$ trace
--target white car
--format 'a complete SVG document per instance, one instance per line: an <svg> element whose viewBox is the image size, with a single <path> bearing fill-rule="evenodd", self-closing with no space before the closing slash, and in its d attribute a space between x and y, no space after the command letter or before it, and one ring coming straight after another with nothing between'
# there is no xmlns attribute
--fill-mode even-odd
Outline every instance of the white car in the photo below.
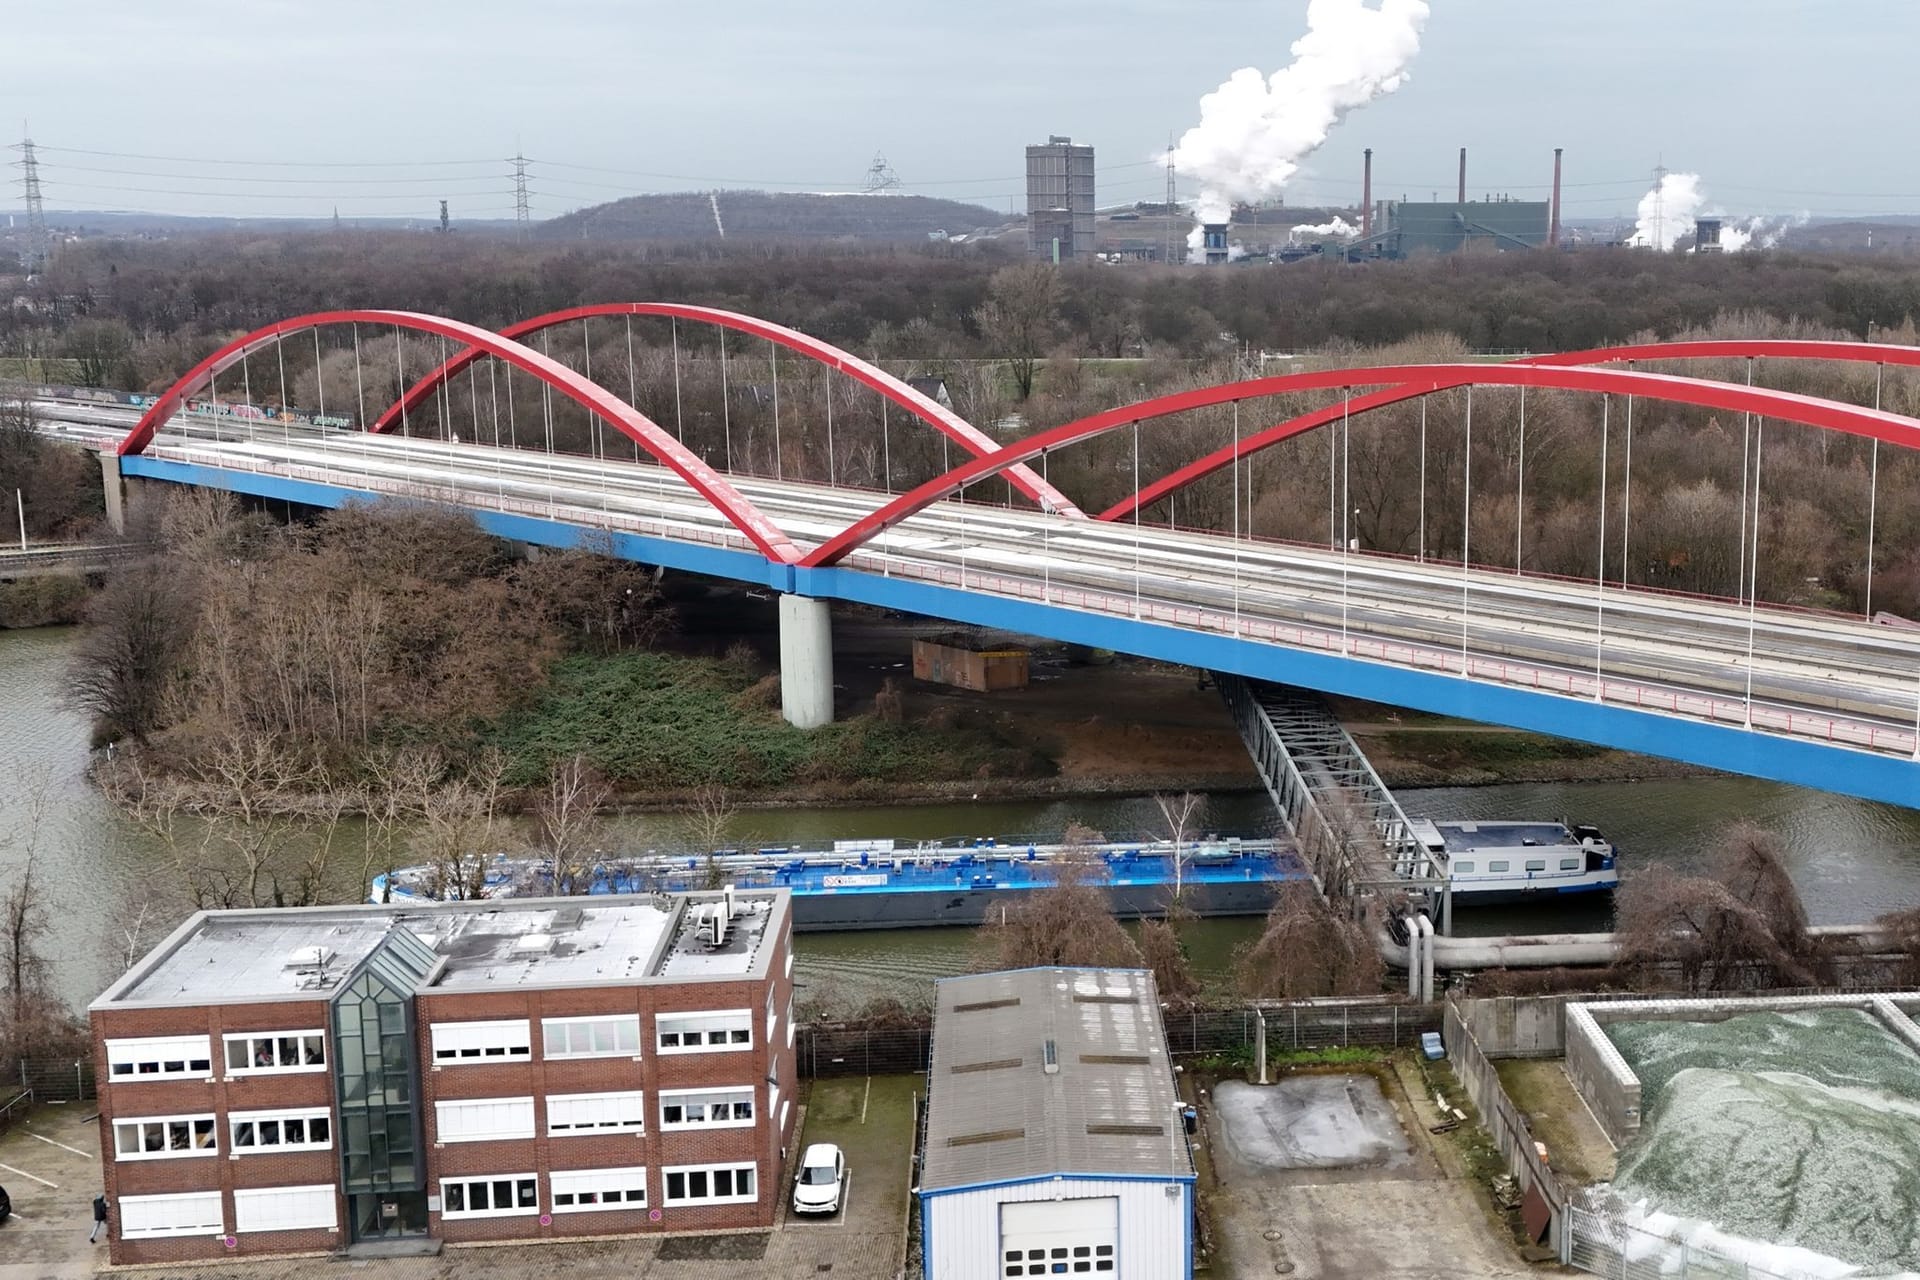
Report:
<svg viewBox="0 0 1920 1280"><path fill-rule="evenodd" d="M843 1154L835 1144L817 1143L805 1147L795 1179L792 1206L795 1213L834 1213L840 1208L845 1172Z"/></svg>

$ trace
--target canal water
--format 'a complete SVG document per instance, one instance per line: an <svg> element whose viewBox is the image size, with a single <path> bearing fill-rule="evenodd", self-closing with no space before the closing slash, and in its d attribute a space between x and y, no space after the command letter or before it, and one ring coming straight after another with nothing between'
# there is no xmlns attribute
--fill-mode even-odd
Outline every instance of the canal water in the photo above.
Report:
<svg viewBox="0 0 1920 1280"><path fill-rule="evenodd" d="M61 704L60 685L78 633L70 629L0 632L0 893L14 882L30 848L47 911L48 982L61 997L80 1008L121 971L135 920L142 950L184 917L187 907L167 845L124 819L88 781L85 718ZM1629 866L1660 862L1684 869L1701 865L1726 825L1746 817L1777 833L1814 922L1841 923L1920 903L1920 812L1735 777L1644 782L1510 785L1404 791L1400 797L1408 813L1439 818L1567 818L1596 824L1619 845ZM1157 815L1150 799L1095 796L1087 799L755 810L739 816L737 836L774 844L825 842L837 838L954 839L973 836L1054 835L1076 821L1116 836L1151 831ZM924 1000L933 978L963 971L976 963L976 934L965 928L800 935L796 968L809 1002L842 1011L876 995ZM1521 908L1460 912L1457 931L1477 934L1606 927L1605 910L1589 907L1576 914ZM1210 982L1225 983L1235 949L1253 936L1256 920L1195 921L1182 931L1196 967ZM1213 796L1206 820L1212 829L1253 833L1270 829L1273 815L1264 794ZM359 827L349 822L341 831L326 884L337 901L354 898L358 879ZM670 815L613 819L616 838L629 848L670 843L676 826ZM42 796L40 822L32 822L36 795Z"/></svg>

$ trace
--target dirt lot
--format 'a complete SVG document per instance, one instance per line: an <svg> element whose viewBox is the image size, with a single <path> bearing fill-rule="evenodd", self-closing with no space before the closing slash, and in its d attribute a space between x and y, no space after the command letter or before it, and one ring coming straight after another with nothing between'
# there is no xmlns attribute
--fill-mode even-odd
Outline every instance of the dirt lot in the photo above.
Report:
<svg viewBox="0 0 1920 1280"><path fill-rule="evenodd" d="M1212 1202L1218 1252L1216 1274L1243 1280L1280 1274L1308 1280L1507 1280L1535 1274L1520 1262L1495 1230L1455 1159L1428 1134L1430 1100L1410 1098L1394 1072L1290 1076L1269 1087L1223 1085L1206 1112L1205 1140L1210 1146L1216 1182Z"/></svg>
<svg viewBox="0 0 1920 1280"><path fill-rule="evenodd" d="M238 1263L115 1270L114 1274L170 1280L305 1280L331 1270L383 1280L784 1280L802 1276L841 1280L894 1280L903 1261L913 1097L922 1077L844 1078L814 1083L803 1115L801 1143L835 1141L846 1153L849 1176L840 1212L821 1218L796 1218L787 1211L789 1186L778 1187L783 1206L775 1231L732 1234L448 1249L439 1256L341 1263L314 1256ZM99 1190L97 1143L88 1108L43 1108L0 1140L0 1179L15 1204L16 1217L0 1228L0 1280L81 1280L105 1265L105 1248L87 1245L91 1199Z"/></svg>
<svg viewBox="0 0 1920 1280"><path fill-rule="evenodd" d="M1501 1081L1509 1096L1529 1120L1535 1138L1548 1148L1549 1163L1563 1178L1576 1185L1612 1180L1617 1152L1567 1076L1563 1059L1528 1060L1508 1059L1494 1063Z"/></svg>

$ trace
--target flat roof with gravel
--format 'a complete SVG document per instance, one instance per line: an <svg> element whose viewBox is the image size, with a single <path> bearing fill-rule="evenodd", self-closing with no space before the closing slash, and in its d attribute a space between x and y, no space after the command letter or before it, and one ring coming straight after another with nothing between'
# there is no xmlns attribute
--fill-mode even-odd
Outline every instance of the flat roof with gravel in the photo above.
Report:
<svg viewBox="0 0 1920 1280"><path fill-rule="evenodd" d="M1035 968L944 979L937 983L926 1145L919 1187L926 1192L1060 1174L1190 1180L1194 1174L1152 974L1138 969Z"/></svg>
<svg viewBox="0 0 1920 1280"><path fill-rule="evenodd" d="M210 911L196 913L93 1002L94 1008L211 1004L241 1000L328 999L394 928L405 929L439 957L421 981L419 990L463 991L499 986L554 987L758 976L765 966L764 940L778 935L776 923L788 908L789 890L736 891L730 925L717 946L701 922L729 901L724 894L643 895Z"/></svg>

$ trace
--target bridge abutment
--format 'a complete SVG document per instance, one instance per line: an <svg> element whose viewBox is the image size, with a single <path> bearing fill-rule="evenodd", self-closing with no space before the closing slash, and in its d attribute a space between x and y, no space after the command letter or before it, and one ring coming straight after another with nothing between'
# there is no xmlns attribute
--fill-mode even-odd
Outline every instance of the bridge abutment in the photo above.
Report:
<svg viewBox="0 0 1920 1280"><path fill-rule="evenodd" d="M779 601L780 672L783 716L790 724L809 730L833 721L833 655L830 614L827 600L783 593Z"/></svg>
<svg viewBox="0 0 1920 1280"><path fill-rule="evenodd" d="M103 450L98 456L102 474L105 514L109 526L114 534L123 536L126 532L126 497L119 456L110 450Z"/></svg>

